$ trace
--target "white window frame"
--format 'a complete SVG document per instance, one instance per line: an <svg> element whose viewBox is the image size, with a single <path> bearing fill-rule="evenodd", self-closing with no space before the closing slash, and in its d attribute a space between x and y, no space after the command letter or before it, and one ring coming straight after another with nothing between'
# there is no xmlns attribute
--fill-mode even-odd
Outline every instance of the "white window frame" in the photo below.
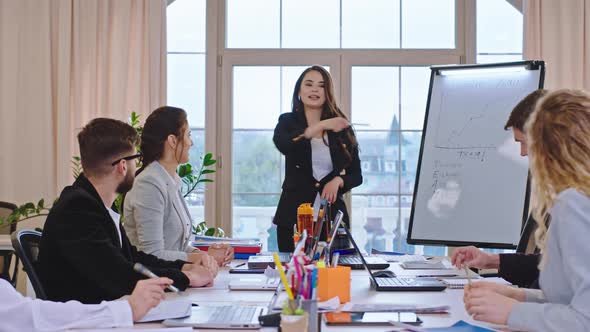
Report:
<svg viewBox="0 0 590 332"><path fill-rule="evenodd" d="M351 66L402 66L465 63L476 63L476 19L475 0L456 0L456 34L455 39L456 49L400 49L382 50L328 49L225 49L225 0L207 0L206 82L205 151L213 153L218 159L215 182L209 184L205 193L206 206L205 219L209 225L215 225L224 229L230 236L232 232L232 174L231 170L232 160L232 116L231 112L232 80L233 65L282 66L317 64L328 65L335 82L335 93L345 114L350 117L351 93ZM350 194L346 202L350 207Z"/></svg>

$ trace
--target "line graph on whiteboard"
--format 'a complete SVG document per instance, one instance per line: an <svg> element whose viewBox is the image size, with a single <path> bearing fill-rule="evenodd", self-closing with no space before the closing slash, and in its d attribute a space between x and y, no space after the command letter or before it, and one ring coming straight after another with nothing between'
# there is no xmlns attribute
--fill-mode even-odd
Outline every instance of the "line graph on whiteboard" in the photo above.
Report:
<svg viewBox="0 0 590 332"><path fill-rule="evenodd" d="M497 134L502 134L502 128L495 128L493 124L504 123L506 115L506 110L510 110L512 105L510 101L499 99L484 101L480 101L475 105L464 102L466 98L460 98L460 96L450 96L448 92L444 92L440 96L438 105L432 105L438 108L438 120L436 124L435 149L452 150L457 153L459 159L474 159L484 161L486 152L497 148Z"/></svg>

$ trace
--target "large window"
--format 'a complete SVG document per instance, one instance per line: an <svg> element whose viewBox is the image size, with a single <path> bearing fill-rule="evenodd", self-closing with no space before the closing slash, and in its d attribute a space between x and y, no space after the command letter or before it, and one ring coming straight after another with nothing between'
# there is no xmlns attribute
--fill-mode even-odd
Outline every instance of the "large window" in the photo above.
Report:
<svg viewBox="0 0 590 332"><path fill-rule="evenodd" d="M477 63L486 63L516 61L522 60L523 36L523 19L522 12L517 9L508 1L477 0Z"/></svg>
<svg viewBox="0 0 590 332"><path fill-rule="evenodd" d="M191 130L193 145L190 151L190 161L195 166L201 163L200 159L204 152L205 142L205 94L206 42L206 0L178 0L171 3L167 8L167 69L168 73L167 86L167 101L168 105L180 107L186 110L188 114L188 120ZM194 223L204 220L204 188L200 187L186 198Z"/></svg>
<svg viewBox="0 0 590 332"><path fill-rule="evenodd" d="M351 49L412 49L455 48L455 6L453 0L277 0L226 0L226 44L228 48L265 49L332 49L336 48Z"/></svg>
<svg viewBox="0 0 590 332"><path fill-rule="evenodd" d="M208 196L207 210L212 212L216 223L240 237L255 237L261 239L269 251L277 248L271 221L280 195L285 161L272 143L273 130L281 113L290 111L294 83L303 69L312 64L321 64L330 70L335 82L336 95L344 112L350 117L358 137L364 182L347 197L354 235L363 249L399 250L431 254L444 254L445 247L409 246L405 240L407 231L425 111L431 64L492 62L521 59L522 55L522 15L506 1L424 0L175 0L168 9L168 103L186 108L196 141L192 157L197 159L202 154L205 139L223 162L214 182L216 195ZM193 197L202 214L203 197L202 192ZM209 124L214 123L214 130L204 131L205 115ZM475 16L477 24L469 25L467 16ZM216 80L215 84L205 84L205 77ZM205 101L216 107L205 111ZM469 40L468 35L476 35L477 43ZM205 17L205 12L218 14L214 17ZM205 45L215 45L214 49L205 49Z"/></svg>

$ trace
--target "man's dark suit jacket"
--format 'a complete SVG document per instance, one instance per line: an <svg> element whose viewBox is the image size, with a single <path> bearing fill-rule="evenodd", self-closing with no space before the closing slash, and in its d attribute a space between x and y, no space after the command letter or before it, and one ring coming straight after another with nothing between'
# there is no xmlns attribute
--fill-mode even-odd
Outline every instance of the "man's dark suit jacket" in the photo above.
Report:
<svg viewBox="0 0 590 332"><path fill-rule="evenodd" d="M181 261L172 262L161 260L154 256L140 252L130 244L123 227L118 226L121 232L122 246L115 225L108 211L96 190L82 173L72 185L65 188L47 217L39 249L38 273L49 300L58 301L78 300L83 303L99 303L104 300L113 300L131 293L138 280L146 278L132 270L134 263L139 262L153 271L156 275L170 277L179 289L184 290L189 284L189 280L180 270L185 262Z"/></svg>
<svg viewBox="0 0 590 332"><path fill-rule="evenodd" d="M530 237L533 236L536 226L536 222L530 214L524 228L515 254L500 254L500 264L498 272L499 276L520 287L533 288L539 288L538 283L539 272L538 267L540 259L540 253L528 254L524 254Z"/></svg>
<svg viewBox="0 0 590 332"><path fill-rule="evenodd" d="M345 136L346 129L337 133L327 130L329 148L333 166L333 171L318 182L313 176L312 159L312 153L310 140L304 138L294 141L292 140L302 134L308 126L305 115L302 111L282 114L274 131L273 140L277 148L285 157L285 177L282 186L282 192L273 221L278 227L277 232L279 251L290 252L294 250L293 237L293 226L297 221L297 208L302 203L313 203L317 193L321 193L325 185L335 177L340 176L344 181L343 187L338 190L338 197L331 207L331 215L335 216L339 209L344 213L343 221L348 224L348 213L342 195L363 182L358 148L352 148L351 160L347 160L344 150L351 147Z"/></svg>

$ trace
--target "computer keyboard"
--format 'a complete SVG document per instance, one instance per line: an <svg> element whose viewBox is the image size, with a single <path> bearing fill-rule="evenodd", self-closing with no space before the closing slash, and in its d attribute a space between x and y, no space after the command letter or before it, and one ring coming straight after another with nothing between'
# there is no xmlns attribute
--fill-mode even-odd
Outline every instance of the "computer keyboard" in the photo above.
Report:
<svg viewBox="0 0 590 332"><path fill-rule="evenodd" d="M410 285L413 283L413 279L407 278L377 278L377 281L379 285L384 286L405 286Z"/></svg>
<svg viewBox="0 0 590 332"><path fill-rule="evenodd" d="M341 256L339 259L339 264L344 264L348 265L355 264L363 264L359 256Z"/></svg>
<svg viewBox="0 0 590 332"><path fill-rule="evenodd" d="M211 315L209 321L211 323L217 322L230 323L240 323L247 322L251 321L256 311L257 307L241 306L221 306L215 308L215 311Z"/></svg>

